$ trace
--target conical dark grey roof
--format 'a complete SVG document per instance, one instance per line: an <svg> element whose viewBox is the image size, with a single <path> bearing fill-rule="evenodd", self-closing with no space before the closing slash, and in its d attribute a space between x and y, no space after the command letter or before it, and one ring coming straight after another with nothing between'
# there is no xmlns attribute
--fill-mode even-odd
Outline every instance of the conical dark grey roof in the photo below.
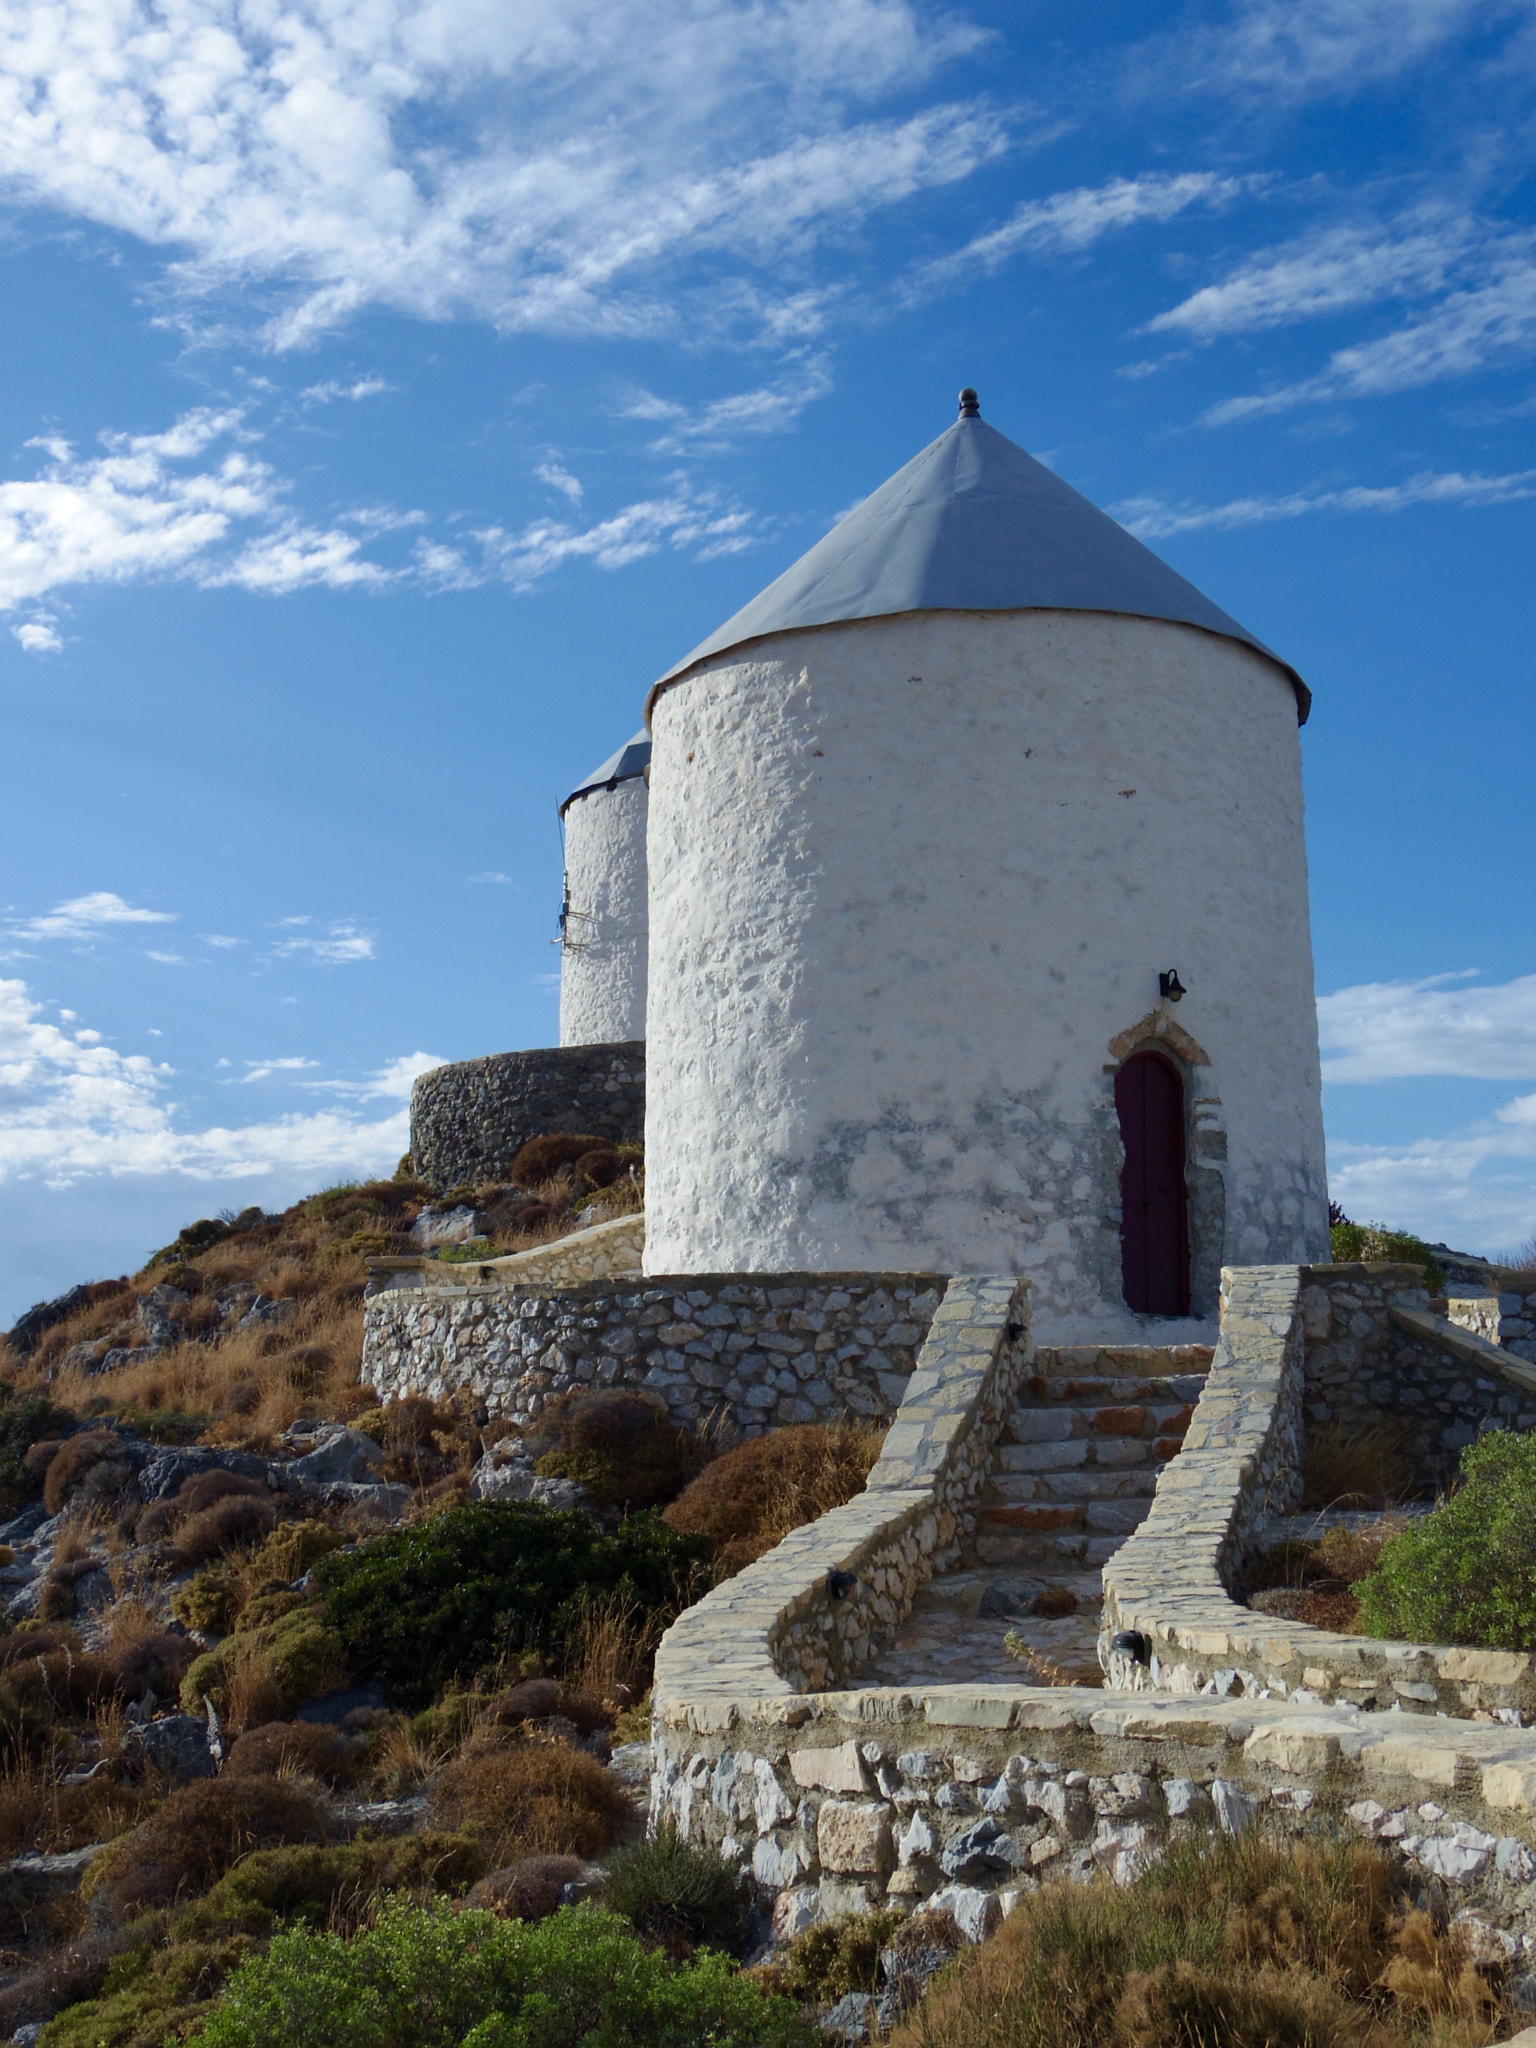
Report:
<svg viewBox="0 0 1536 2048"><path fill-rule="evenodd" d="M1181 622L1239 642L1274 660L1295 686L1301 723L1310 709L1310 693L1295 670L1086 498L978 416L966 414L865 500L777 579L665 675L651 692L646 717L661 689L706 658L780 631L929 610L1004 611L1031 609L1091 611Z"/></svg>
<svg viewBox="0 0 1536 2048"><path fill-rule="evenodd" d="M651 757L652 741L648 731L643 728L572 791L557 807L561 817L576 799L600 789L613 789L618 783L640 776L648 765Z"/></svg>

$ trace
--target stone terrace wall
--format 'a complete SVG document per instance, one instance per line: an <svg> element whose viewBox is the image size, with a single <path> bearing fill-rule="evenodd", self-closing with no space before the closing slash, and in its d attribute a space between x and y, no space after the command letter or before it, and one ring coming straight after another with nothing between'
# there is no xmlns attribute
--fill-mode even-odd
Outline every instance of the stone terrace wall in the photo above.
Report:
<svg viewBox="0 0 1536 2048"><path fill-rule="evenodd" d="M1024 1891L1061 1874L1133 1877L1173 1835L1212 1827L1235 1833L1257 1819L1286 1834L1346 1827L1391 1844L1416 1870L1447 1882L1456 1905L1481 1909L1502 1926L1536 1931L1536 1735L1512 1727L1365 1714L1345 1703L1134 1697L1080 1689L990 1685L852 1689L856 1667L899 1626L917 1584L956 1553L975 1508L993 1444L1028 1363L1023 1290L1010 1282L953 1280L935 1321L867 1492L803 1530L678 1619L659 1649L654 1693L652 1826L667 1818L749 1874L781 1940L821 1917L901 1901L949 1908L974 1940ZM1234 1287L1226 1324L1232 1340L1277 1345L1300 1383L1299 1309L1283 1307L1286 1271L1272 1269L1259 1288ZM1231 1476L1248 1469L1250 1448L1229 1436ZM1232 1385L1206 1419L1231 1411Z"/></svg>
<svg viewBox="0 0 1536 2048"><path fill-rule="evenodd" d="M1529 1362L1536 1363L1536 1271L1501 1270L1497 1275L1499 1289L1498 1302L1500 1318L1499 1343Z"/></svg>
<svg viewBox="0 0 1536 2048"><path fill-rule="evenodd" d="M857 1273L762 1277L725 1275L596 1282L555 1294L510 1289L475 1279L463 1287L391 1285L366 1300L362 1377L385 1399L468 1391L493 1414L524 1423L549 1399L576 1386L624 1385L658 1392L676 1422L693 1427L723 1409L748 1436L784 1424L834 1420L845 1412L870 1421L888 1420L903 1400L918 1351L946 1288L942 1276ZM489 1266L456 1269L477 1276L494 1270Z"/></svg>
<svg viewBox="0 0 1536 2048"><path fill-rule="evenodd" d="M645 1050L643 1040L621 1044L535 1049L450 1064L423 1073L413 1085L411 1101L411 1156L416 1175L438 1191L468 1183L508 1180L516 1153L530 1137L561 1131L589 1132L616 1142L643 1142L645 1112Z"/></svg>
<svg viewBox="0 0 1536 2048"><path fill-rule="evenodd" d="M1536 1428L1536 1381L1528 1389L1516 1383L1511 1371L1495 1371L1476 1342L1458 1348L1432 1335L1430 1322L1404 1322L1403 1316L1424 1318L1429 1307L1419 1266L1355 1263L1302 1269L1301 1305L1306 1335L1306 1414L1309 1427L1391 1418L1403 1421L1412 1430L1407 1447L1415 1457L1425 1491L1434 1491L1454 1472L1458 1453L1487 1426Z"/></svg>
<svg viewBox="0 0 1536 2048"><path fill-rule="evenodd" d="M1304 1381L1311 1399L1311 1371L1304 1340L1307 1317L1325 1340L1322 1310L1339 1315L1363 1373L1375 1355L1376 1328L1359 1305L1363 1272L1381 1278L1380 1317L1388 1361L1395 1332L1406 1344L1405 1357L1441 1355L1448 1385L1467 1378L1467 1358L1479 1358L1492 1385L1533 1380L1531 1368L1418 1309L1390 1308L1393 1267L1235 1268L1223 1276L1228 1293L1216 1355L1180 1455L1164 1469L1149 1517L1104 1568L1104 1604L1100 1656L1111 1688L1266 1699L1287 1697L1309 1704L1339 1701L1428 1715L1529 1717L1536 1708L1536 1669L1529 1654L1405 1643L1335 1633L1252 1611L1229 1597L1269 1515L1286 1513L1294 1497L1301 1452L1300 1405ZM1348 1357L1335 1360L1345 1384ZM1357 1414L1374 1413L1362 1395Z"/></svg>

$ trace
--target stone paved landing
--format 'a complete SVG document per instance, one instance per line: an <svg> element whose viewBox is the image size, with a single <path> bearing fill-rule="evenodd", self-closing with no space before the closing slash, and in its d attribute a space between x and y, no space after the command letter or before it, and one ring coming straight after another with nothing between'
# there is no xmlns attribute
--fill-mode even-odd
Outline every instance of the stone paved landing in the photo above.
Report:
<svg viewBox="0 0 1536 2048"><path fill-rule="evenodd" d="M859 1674L871 1686L987 1681L1100 1685L1097 1645L1102 1599L1102 1567L1149 1511L1159 1472L1178 1451L1211 1359L1208 1347L1074 1347L1041 1352L993 1456L980 1525L959 1566L919 1591L903 1634ZM1058 1588L1076 1596L1076 1612L1055 1619L1032 1611L1043 1596ZM1035 1653L1033 1660L1018 1660L1003 1648L1011 1630Z"/></svg>

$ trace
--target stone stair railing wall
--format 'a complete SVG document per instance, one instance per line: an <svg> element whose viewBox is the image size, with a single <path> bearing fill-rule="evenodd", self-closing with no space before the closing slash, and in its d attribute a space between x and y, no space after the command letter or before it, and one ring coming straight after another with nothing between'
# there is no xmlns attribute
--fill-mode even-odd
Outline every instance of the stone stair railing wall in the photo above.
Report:
<svg viewBox="0 0 1536 2048"><path fill-rule="evenodd" d="M1104 1569L1101 1659L1111 1688L1341 1702L1433 1715L1528 1718L1536 1708L1536 1668L1527 1654L1398 1642L1334 1633L1255 1612L1229 1596L1272 1520L1289 1512L1299 1493L1306 1420L1413 1418L1440 1444L1471 1441L1481 1423L1536 1424L1536 1372L1523 1361L1428 1313L1419 1269L1389 1266L1231 1268L1225 1275L1221 1339L1180 1456L1165 1469L1149 1516Z"/></svg>
<svg viewBox="0 0 1536 2048"><path fill-rule="evenodd" d="M1123 1883L1155 1858L1169 1837L1203 1828L1237 1833L1254 1820L1294 1836L1344 1827L1390 1845L1419 1871L1453 1887L1453 1901L1519 1933L1536 1926L1536 1734L1507 1724L1424 1719L1290 1699L1185 1698L1030 1685L959 1684L858 1687L857 1670L897 1628L915 1589L957 1556L977 1515L993 1452L1029 1367L1022 1284L952 1280L866 1493L786 1540L677 1620L658 1650L654 1694L651 1826L671 1817L687 1838L716 1848L749 1875L780 1939L824 1916L896 1901L944 1906L978 1940L1022 1892L1053 1876L1104 1871ZM1296 1269L1268 1270L1248 1286L1232 1275L1229 1334L1289 1352L1297 1387L1286 1426L1299 1433L1301 1340ZM1226 1457L1234 1475L1259 1461L1251 1444Z"/></svg>
<svg viewBox="0 0 1536 2048"><path fill-rule="evenodd" d="M435 1190L510 1180L513 1159L529 1138L557 1132L587 1132L614 1142L643 1142L645 1113L645 1045L639 1041L618 1044L541 1048L446 1064L423 1073L412 1086L410 1122L412 1171Z"/></svg>
<svg viewBox="0 0 1536 2048"><path fill-rule="evenodd" d="M655 1392L678 1424L691 1427L725 1414L745 1436L788 1424L853 1418L881 1423L896 1413L947 1282L940 1276L916 1274L721 1275L600 1280L554 1292L506 1281L497 1274L515 1260L476 1266L382 1261L365 1303L362 1378L384 1401L418 1393L436 1399L464 1392L493 1415L524 1424L548 1400L575 1387L626 1386Z"/></svg>

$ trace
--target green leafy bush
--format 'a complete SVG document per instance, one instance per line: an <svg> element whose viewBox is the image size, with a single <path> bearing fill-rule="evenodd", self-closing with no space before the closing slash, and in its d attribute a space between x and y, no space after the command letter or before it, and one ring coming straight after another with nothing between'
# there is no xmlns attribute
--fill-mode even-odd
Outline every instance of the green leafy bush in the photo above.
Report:
<svg viewBox="0 0 1536 2048"><path fill-rule="evenodd" d="M652 1837L621 1853L610 1865L602 1891L602 1903L625 1918L643 1935L660 1941L673 1953L705 1946L737 1954L743 1937L746 1900L735 1869L716 1852L694 1846L680 1837L675 1822L669 1820Z"/></svg>
<svg viewBox="0 0 1536 2048"><path fill-rule="evenodd" d="M307 1602L261 1626L238 1629L192 1663L181 1687L181 1703L188 1712L201 1711L204 1700L211 1697L226 1719L232 1710L231 1686L238 1683L252 1691L246 1710L256 1719L284 1718L299 1706L338 1687L345 1679L347 1664L341 1637L316 1602Z"/></svg>
<svg viewBox="0 0 1536 2048"><path fill-rule="evenodd" d="M286 1922L350 1932L362 1923L378 1893L460 1893L483 1874L486 1858L467 1836L428 1831L411 1837L328 1846L296 1845L261 1850L247 1856L203 1897L179 1913L171 1929L176 1942L218 1940L240 1934L266 1940Z"/></svg>
<svg viewBox="0 0 1536 2048"><path fill-rule="evenodd" d="M1383 1545L1375 1570L1352 1587L1360 1603L1360 1628L1369 1635L1524 1651L1536 1646L1536 1436L1499 1431L1466 1448L1460 1460L1460 1485L1444 1502Z"/></svg>
<svg viewBox="0 0 1536 2048"><path fill-rule="evenodd" d="M632 1516L615 1534L604 1533L585 1515L529 1503L479 1502L452 1508L406 1528L390 1530L356 1550L321 1559L312 1571L353 1673L383 1681L408 1703L426 1704L451 1679L468 1677L503 1656L529 1650L557 1654L580 1623L583 1604L592 1596L623 1591L646 1613L672 1615L688 1603L702 1585L703 1542L679 1535L648 1515Z"/></svg>
<svg viewBox="0 0 1536 2048"><path fill-rule="evenodd" d="M454 1912L447 1900L423 1907L397 1901L383 1907L375 1925L348 1939L296 1929L278 1935L265 1956L251 1958L229 1978L199 2040L205 2048L291 2048L338 2041L354 2048L636 2048L810 2048L820 2037L784 2002L766 1995L721 1957L709 1953L682 1967L643 1947L633 1930L617 1916L587 1908L566 1910L533 1925L476 1911Z"/></svg>
<svg viewBox="0 0 1536 2048"><path fill-rule="evenodd" d="M1392 1230L1380 1223L1358 1224L1347 1220L1330 1225L1331 1257L1335 1263L1382 1262L1417 1264L1424 1268L1426 1288L1431 1295L1443 1294L1446 1277L1426 1243L1411 1234Z"/></svg>
<svg viewBox="0 0 1536 2048"><path fill-rule="evenodd" d="M74 2004L49 2023L41 2036L46 2048L160 2048L169 2039L174 2042L209 2009L209 2002L228 1974L252 1951L250 1939L239 1937L219 1942L178 1944L167 1949L141 1944L111 1962L100 1995Z"/></svg>
<svg viewBox="0 0 1536 2048"><path fill-rule="evenodd" d="M880 1953L891 1941L903 1923L900 1914L890 1911L845 1916L804 1929L789 1945L780 1964L786 1990L805 2000L832 2001L851 1991L873 1992L880 1987Z"/></svg>

